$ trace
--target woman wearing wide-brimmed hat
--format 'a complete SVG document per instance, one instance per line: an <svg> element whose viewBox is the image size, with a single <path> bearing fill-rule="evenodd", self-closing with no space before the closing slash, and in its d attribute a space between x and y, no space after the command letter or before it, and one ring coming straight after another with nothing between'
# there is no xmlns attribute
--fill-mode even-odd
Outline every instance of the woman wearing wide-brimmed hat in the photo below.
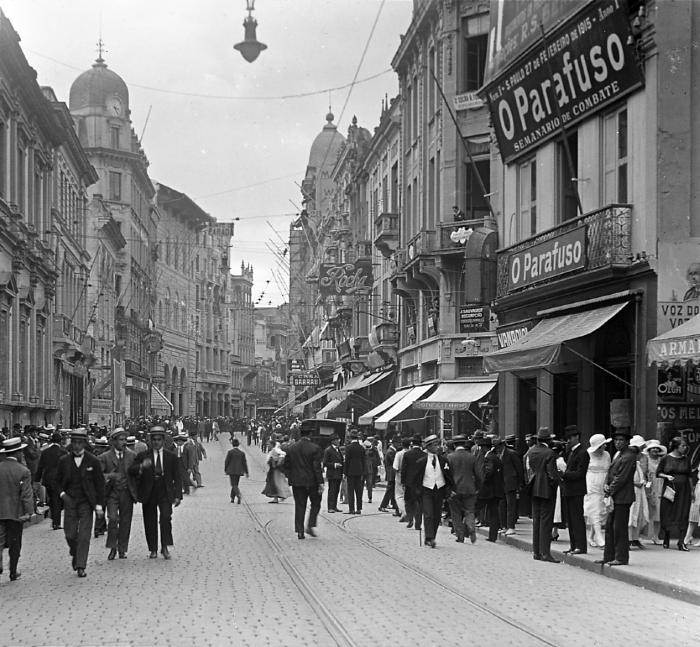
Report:
<svg viewBox="0 0 700 647"><path fill-rule="evenodd" d="M647 457L647 476L646 489L649 512L649 521L647 525L646 539L658 545L660 514L660 499L663 486L664 480L656 476L659 463L662 457L667 454L667 448L656 439L652 439L647 442L643 452Z"/></svg>
<svg viewBox="0 0 700 647"><path fill-rule="evenodd" d="M634 486L635 500L630 509L628 528L630 545L642 550L643 546L640 540L641 532L648 524L649 517L648 504L645 487L646 483L646 471L647 457L642 452L647 443L641 435L634 435L630 442L629 447L637 452L637 462L634 479Z"/></svg>
<svg viewBox="0 0 700 647"><path fill-rule="evenodd" d="M603 548L604 544L603 527L607 518L608 511L603 501L604 497L603 488L611 461L610 455L606 450L606 444L611 441L602 434L595 434L589 440L590 446L587 451L590 457L586 478L587 493L584 498L584 514L586 521L588 542L591 546Z"/></svg>

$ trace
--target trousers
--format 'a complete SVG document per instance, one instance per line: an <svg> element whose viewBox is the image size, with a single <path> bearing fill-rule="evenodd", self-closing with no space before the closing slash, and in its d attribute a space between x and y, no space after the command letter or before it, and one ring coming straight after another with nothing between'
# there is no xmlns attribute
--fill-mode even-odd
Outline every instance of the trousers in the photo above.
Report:
<svg viewBox="0 0 700 647"><path fill-rule="evenodd" d="M387 482L386 490L381 502L380 505L381 508L385 508L391 505L395 510L398 509L397 503L395 499L395 481L392 480Z"/></svg>
<svg viewBox="0 0 700 647"><path fill-rule="evenodd" d="M158 526L160 530L161 547L168 547L173 545L172 524L172 505L168 498L165 490L165 486L161 479L156 479L150 498L142 503L142 508L144 527L148 548L150 552L154 552L158 550Z"/></svg>
<svg viewBox="0 0 700 647"><path fill-rule="evenodd" d="M451 512L451 516L453 525L457 539L464 540L466 534L472 535L475 531L475 512L476 494L470 494L472 495L454 493L448 501Z"/></svg>
<svg viewBox="0 0 700 647"><path fill-rule="evenodd" d="M56 486L46 485L47 497L50 510L50 514L52 521L52 525L55 529L61 525L62 502L60 498L60 487Z"/></svg>
<svg viewBox="0 0 700 647"><path fill-rule="evenodd" d="M442 506L444 499L445 488L437 488L429 489L424 487L422 491L422 503L423 527L426 541L434 540L441 521L442 510Z"/></svg>
<svg viewBox="0 0 700 647"><path fill-rule="evenodd" d="M4 519L0 521L0 567L3 548L7 545L9 556L9 569L10 575L14 575L17 571L17 567L21 552L22 545L23 523L17 520Z"/></svg>
<svg viewBox="0 0 700 647"><path fill-rule="evenodd" d="M585 553L587 551L586 528L583 507L584 495L578 496L567 496L563 497L563 503L566 510L566 516L568 523L570 546L571 550L578 549Z"/></svg>
<svg viewBox="0 0 700 647"><path fill-rule="evenodd" d="M505 493L505 498L500 500L499 509L500 528L514 529L518 518L518 502L517 491L513 490Z"/></svg>
<svg viewBox="0 0 700 647"><path fill-rule="evenodd" d="M608 516L605 527L605 543L603 559L607 562L617 560L624 564L629 563L629 548L628 527L629 513L631 504L619 504L615 503L612 511Z"/></svg>
<svg viewBox="0 0 700 647"><path fill-rule="evenodd" d="M239 484L241 475L237 475L231 474L229 476L231 488L230 498L232 503L237 497L240 501L241 493L239 488Z"/></svg>
<svg viewBox="0 0 700 647"><path fill-rule="evenodd" d="M533 496L532 501L533 541L533 553L537 556L546 557L551 555L551 551L552 531L555 505L556 499L549 499Z"/></svg>
<svg viewBox="0 0 700 647"><path fill-rule="evenodd" d="M126 553L128 549L133 513L133 499L127 487L121 490L111 492L106 502L107 524L107 536L106 547L112 549L117 549L121 553Z"/></svg>
<svg viewBox="0 0 700 647"><path fill-rule="evenodd" d="M309 514L308 527L316 527L317 523L317 519L321 506L321 495L318 486L292 486L292 491L295 503L295 532L299 533L303 533L305 529L305 518L306 514L307 500L310 502L310 510Z"/></svg>
<svg viewBox="0 0 700 647"><path fill-rule="evenodd" d="M496 498L490 498L485 500L486 519L489 527L488 538L492 542L497 540L500 522L499 515L499 505L502 499Z"/></svg>
<svg viewBox="0 0 700 647"><path fill-rule="evenodd" d="M78 500L71 498L68 494L64 494L63 502L64 506L64 534L69 547L70 554L74 559L75 568L86 568L88 556L93 523L93 511L87 500Z"/></svg>
<svg viewBox="0 0 700 647"><path fill-rule="evenodd" d="M357 476L347 476L347 490L349 510L351 512L362 510L362 498L364 477L361 475Z"/></svg>
<svg viewBox="0 0 700 647"><path fill-rule="evenodd" d="M328 511L337 509L339 490L340 492L341 479L328 479L327 507Z"/></svg>

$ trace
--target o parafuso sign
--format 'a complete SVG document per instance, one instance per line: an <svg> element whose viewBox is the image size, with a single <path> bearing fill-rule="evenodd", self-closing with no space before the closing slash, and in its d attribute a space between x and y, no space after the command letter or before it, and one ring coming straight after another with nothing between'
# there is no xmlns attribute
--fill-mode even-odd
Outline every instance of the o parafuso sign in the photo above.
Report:
<svg viewBox="0 0 700 647"><path fill-rule="evenodd" d="M633 48L627 44L630 31L625 3L620 0L603 0L592 3L587 10L556 30L512 67L486 86L481 93L488 103L503 160L509 162L561 132L562 125L566 127L577 123L610 103L619 99L643 84L643 77L635 58Z"/></svg>

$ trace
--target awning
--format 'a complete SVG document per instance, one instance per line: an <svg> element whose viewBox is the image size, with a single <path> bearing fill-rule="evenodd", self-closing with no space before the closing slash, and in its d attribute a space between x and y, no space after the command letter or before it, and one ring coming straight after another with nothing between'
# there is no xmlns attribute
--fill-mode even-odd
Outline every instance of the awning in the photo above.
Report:
<svg viewBox="0 0 700 647"><path fill-rule="evenodd" d="M173 409L173 404L155 385L151 385L151 410L165 410L169 412Z"/></svg>
<svg viewBox="0 0 700 647"><path fill-rule="evenodd" d="M287 401L274 411L275 414L278 413L284 409L288 407L296 401L302 395L301 393L294 396Z"/></svg>
<svg viewBox="0 0 700 647"><path fill-rule="evenodd" d="M387 429L389 423L411 406L431 389L435 387L435 384L427 384L413 387L406 391L401 399L392 406L375 420L374 425L376 429L383 430Z"/></svg>
<svg viewBox="0 0 700 647"><path fill-rule="evenodd" d="M542 320L529 332L509 347L484 355L484 370L489 373L534 369L553 364L558 361L563 345L567 341L584 337L596 331L621 311L629 302L624 302L584 311L563 315Z"/></svg>
<svg viewBox="0 0 700 647"><path fill-rule="evenodd" d="M325 396L329 393L331 389L325 388L320 391L313 396L302 402L294 406L293 411L295 413L303 413L303 409L308 405L320 399Z"/></svg>
<svg viewBox="0 0 700 647"><path fill-rule="evenodd" d="M679 326L648 341L647 346L647 356L648 364L651 365L655 362L659 364L679 362L684 365L689 361L700 362L700 314Z"/></svg>
<svg viewBox="0 0 700 647"><path fill-rule="evenodd" d="M336 398L342 398L346 397L350 394L375 384L379 382L393 373L393 370L357 376L350 379L342 389L339 389L332 392L329 397Z"/></svg>
<svg viewBox="0 0 700 647"><path fill-rule="evenodd" d="M395 392L391 396L368 412L360 416L358 423L360 425L371 425L375 417L380 415L387 410L404 397L408 390L404 389Z"/></svg>
<svg viewBox="0 0 700 647"><path fill-rule="evenodd" d="M316 418L323 419L328 418L330 414L334 412L337 409L344 403L345 399L332 399L322 408L316 413Z"/></svg>
<svg viewBox="0 0 700 647"><path fill-rule="evenodd" d="M440 383L435 391L428 396L414 403L414 407L418 409L435 410L467 410L471 403L480 400L490 392L496 384L497 379L480 379L476 378L468 381Z"/></svg>

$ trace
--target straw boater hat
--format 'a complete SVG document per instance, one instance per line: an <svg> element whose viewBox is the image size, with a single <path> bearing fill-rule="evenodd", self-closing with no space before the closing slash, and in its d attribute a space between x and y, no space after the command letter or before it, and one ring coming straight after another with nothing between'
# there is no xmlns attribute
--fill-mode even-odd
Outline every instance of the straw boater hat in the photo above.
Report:
<svg viewBox="0 0 700 647"><path fill-rule="evenodd" d="M591 436L589 441L590 445L588 452L591 454L602 446L611 441L611 439L606 437L602 434L595 434Z"/></svg>
<svg viewBox="0 0 700 647"><path fill-rule="evenodd" d="M123 427L119 426L118 425L109 435L109 439L112 440L119 436L120 435L125 434L123 435L128 435L126 431Z"/></svg>
<svg viewBox="0 0 700 647"><path fill-rule="evenodd" d="M155 435L160 435L165 436L166 432L164 427L160 425L155 425L149 429L148 434L152 436Z"/></svg>
<svg viewBox="0 0 700 647"><path fill-rule="evenodd" d="M88 442L88 434L86 428L77 428L69 431L69 433L71 440L78 439L82 439Z"/></svg>
<svg viewBox="0 0 700 647"><path fill-rule="evenodd" d="M27 447L27 443L22 443L21 437L13 437L3 441L0 447L0 453L7 454L19 451Z"/></svg>

